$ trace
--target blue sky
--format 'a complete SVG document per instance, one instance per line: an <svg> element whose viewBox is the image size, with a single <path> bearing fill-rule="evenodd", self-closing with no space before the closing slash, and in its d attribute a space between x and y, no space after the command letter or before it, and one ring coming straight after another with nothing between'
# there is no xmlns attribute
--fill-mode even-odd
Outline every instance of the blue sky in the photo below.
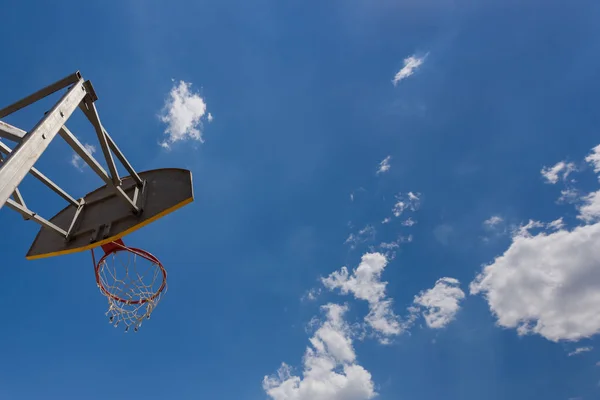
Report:
<svg viewBox="0 0 600 400"><path fill-rule="evenodd" d="M0 399L83 399L125 398L322 400L400 399L595 399L600 395L600 317L600 254L599 133L600 3L589 1L383 1L247 2L234 0L217 2L121 1L101 4L21 1L3 9L0 104L7 104L78 69L95 84L101 120L138 171L171 166L191 169L194 178L196 202L124 239L157 255L169 270L169 290L149 321L135 334L112 328L105 319L106 301L96 288L89 252L30 262L24 258L38 227L3 207L0 217L3 230L0 304L4 304L0 341ZM89 168L73 166L73 151L58 137L35 166L78 197L102 184ZM44 216L54 215L64 204L29 177L21 187L28 205ZM48 108L45 102L3 120L28 130ZM68 125L84 143L95 145L93 130L78 116Z"/></svg>

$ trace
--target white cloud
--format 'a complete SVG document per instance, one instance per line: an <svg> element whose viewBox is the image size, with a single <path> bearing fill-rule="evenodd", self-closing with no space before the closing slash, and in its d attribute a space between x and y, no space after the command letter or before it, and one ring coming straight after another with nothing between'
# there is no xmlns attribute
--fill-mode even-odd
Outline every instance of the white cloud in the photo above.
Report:
<svg viewBox="0 0 600 400"><path fill-rule="evenodd" d="M572 231L562 229L549 233L543 231L533 235L526 229L515 232L511 246L483 270L470 285L471 294L485 294L490 309L495 315L500 326L517 329L519 334L538 334L552 341L567 340L579 340L600 333L600 316L597 312L597 308L600 303L600 255L597 251L600 246L600 224L575 227Z"/></svg>
<svg viewBox="0 0 600 400"><path fill-rule="evenodd" d="M301 300L305 300L312 301L316 300L317 298L321 293L321 288L313 288L309 290L308 290L304 296L302 296Z"/></svg>
<svg viewBox="0 0 600 400"><path fill-rule="evenodd" d="M352 233L349 235L344 244L350 244L351 248L355 248L358 243L363 243L374 239L376 231L374 227L370 225L367 225L356 234Z"/></svg>
<svg viewBox="0 0 600 400"><path fill-rule="evenodd" d="M483 222L483 225L488 228L492 228L503 222L503 218L502 218L499 216L495 215L491 217Z"/></svg>
<svg viewBox="0 0 600 400"><path fill-rule="evenodd" d="M547 228L551 229L552 230L559 230L563 228L564 228L565 225L562 217L559 218L547 224Z"/></svg>
<svg viewBox="0 0 600 400"><path fill-rule="evenodd" d="M572 356L576 355L593 350L593 347L581 347L577 348L573 351L569 353L568 352L568 356Z"/></svg>
<svg viewBox="0 0 600 400"><path fill-rule="evenodd" d="M383 249L391 250L395 249L399 247L401 243L409 243L413 241L413 236L411 235L407 235L409 236L399 236L396 241L388 242L384 242L380 243L379 247Z"/></svg>
<svg viewBox="0 0 600 400"><path fill-rule="evenodd" d="M562 217L547 224L531 220L513 232L512 243L506 251L487 266L483 270L470 285L471 294L483 293L499 326L516 329L519 335L538 334L552 341L568 340L575 341L591 337L600 333L600 314L596 313L600 301L600 254L597 250L600 246L600 190L584 196L577 217L586 224L569 230L565 228ZM600 159L600 146L595 146L594 153L585 159L596 167ZM600 172L600 167L594 171ZM530 231L537 230L535 234Z"/></svg>
<svg viewBox="0 0 600 400"><path fill-rule="evenodd" d="M71 164L76 168L81 171L83 171L83 168L87 165L79 155L75 154L73 154L71 160ZM83 146L89 154L91 154L95 153L96 149L95 145L85 144Z"/></svg>
<svg viewBox="0 0 600 400"><path fill-rule="evenodd" d="M583 204L579 208L579 213L578 218L588 223L595 222L599 220L600 214L600 190L595 192L590 193L582 198Z"/></svg>
<svg viewBox="0 0 600 400"><path fill-rule="evenodd" d="M588 155L585 159L585 161L592 165L594 168L594 172L598 174L599 172L600 174L600 145L596 145L592 150L592 153Z"/></svg>
<svg viewBox="0 0 600 400"><path fill-rule="evenodd" d="M207 107L203 98L199 94L191 92L191 84L180 80L179 83L175 83L170 92L165 102L160 118L167 126L164 132L168 137L160 145L168 149L172 143L189 139L203 142L202 133L202 118L206 115ZM207 118L210 122L213 118L209 112Z"/></svg>
<svg viewBox="0 0 600 400"><path fill-rule="evenodd" d="M380 162L379 167L377 171L377 174L380 174L386 172L391 168L390 164L391 156L387 156L385 159Z"/></svg>
<svg viewBox="0 0 600 400"><path fill-rule="evenodd" d="M322 307L326 312L326 318L310 339L311 346L307 347L304 355L302 376L295 376L289 366L283 362L275 376L265 376L263 380L263 388L269 397L274 400L361 400L372 399L377 395L370 373L363 367L356 362L356 356L352 343L350 330L343 317L348 307L333 304L329 304Z"/></svg>
<svg viewBox="0 0 600 400"><path fill-rule="evenodd" d="M410 56L403 60L403 66L400 70L394 77L392 81L393 85L395 86L402 80L412 75L413 75L414 71L420 67L423 63L428 55L428 53L423 56L424 57L419 57L415 55Z"/></svg>
<svg viewBox="0 0 600 400"><path fill-rule="evenodd" d="M392 212L395 217L400 217L405 210L415 211L419 208L420 204L420 194L416 194L412 192L408 192L406 196L400 194L396 196L397 202L393 207Z"/></svg>
<svg viewBox="0 0 600 400"><path fill-rule="evenodd" d="M402 222L402 225L405 226L409 227L415 225L416 223L417 222L411 219L413 218L409 217L408 219Z"/></svg>
<svg viewBox="0 0 600 400"><path fill-rule="evenodd" d="M415 296L414 303L418 308L424 308L423 315L428 327L435 329L443 328L456 318L455 317L460 308L460 302L464 299L465 295L459 286L460 284L458 280L453 278L446 277L438 280L433 288L426 291L422 291L418 296Z"/></svg>
<svg viewBox="0 0 600 400"><path fill-rule="evenodd" d="M551 167L543 167L541 171L542 176L546 179L546 183L555 184L559 181L559 175L562 171L562 179L565 180L571 172L575 171L577 169L573 163L568 163L561 161Z"/></svg>
<svg viewBox="0 0 600 400"><path fill-rule="evenodd" d="M379 246L383 249L391 250L399 247L399 243L396 241L392 241L394 242L381 242Z"/></svg>
<svg viewBox="0 0 600 400"><path fill-rule="evenodd" d="M391 220L391 218L389 217L387 217L380 223L385 224L386 224L390 222Z"/></svg>
<svg viewBox="0 0 600 400"><path fill-rule="evenodd" d="M569 188L561 190L561 195L559 199L558 200L559 203L567 203L571 204L576 203L579 199L579 192L574 188Z"/></svg>
<svg viewBox="0 0 600 400"><path fill-rule="evenodd" d="M214 118L212 114L209 112L207 116L207 118L208 122L212 122Z"/></svg>
<svg viewBox="0 0 600 400"><path fill-rule="evenodd" d="M381 282L381 275L388 263L387 258L382 254L377 252L364 254L358 267L350 274L347 268L343 267L338 271L333 272L326 278L322 278L322 282L326 288L331 290L338 289L344 294L352 293L355 298L367 301L369 305L369 314L365 317L365 321L380 335L380 342L387 343L390 336L401 334L404 329L400 322L398 317L393 312L391 299L388 299L385 293L387 282Z"/></svg>

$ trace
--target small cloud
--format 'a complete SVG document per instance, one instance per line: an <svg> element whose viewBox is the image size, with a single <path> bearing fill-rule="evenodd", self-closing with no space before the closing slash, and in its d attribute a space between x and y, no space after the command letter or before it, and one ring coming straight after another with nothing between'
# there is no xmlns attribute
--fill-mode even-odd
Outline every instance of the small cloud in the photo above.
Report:
<svg viewBox="0 0 600 400"><path fill-rule="evenodd" d="M502 218L499 216L493 216L483 222L484 227L488 228L492 228L503 222L503 218Z"/></svg>
<svg viewBox="0 0 600 400"><path fill-rule="evenodd" d="M379 169L377 170L377 174L385 173L386 172L391 168L390 164L391 156L387 156L384 160L381 161L379 165Z"/></svg>
<svg viewBox="0 0 600 400"><path fill-rule="evenodd" d="M312 301L316 300L317 298L321 293L321 288L313 288L306 292L307 293L303 296L302 296L301 300Z"/></svg>
<svg viewBox="0 0 600 400"><path fill-rule="evenodd" d="M407 196L403 196L400 194L396 196L397 202L393 207L392 212L395 217L400 217L405 210L415 211L419 209L420 203L420 194L416 194L412 192L408 192Z"/></svg>
<svg viewBox="0 0 600 400"><path fill-rule="evenodd" d="M579 214L576 218L583 220L587 223L595 222L600 219L600 190L595 192L590 193L582 198L583 204L579 208Z"/></svg>
<svg viewBox="0 0 600 400"><path fill-rule="evenodd" d="M395 249L399 247L399 243L396 241L392 242L382 242L379 246L383 249L391 250Z"/></svg>
<svg viewBox="0 0 600 400"><path fill-rule="evenodd" d="M594 172L598 174L599 172L600 174L600 145L596 145L592 150L592 153L588 155L585 159L585 161L592 165L594 168Z"/></svg>
<svg viewBox="0 0 600 400"><path fill-rule="evenodd" d="M465 293L460 289L458 279L446 277L438 280L433 288L426 291L422 292L417 296L415 296L414 303L417 307L426 309L423 313L427 326L433 329L439 329L444 327L454 320L456 315L460 308L460 303L465 297Z"/></svg>
<svg viewBox="0 0 600 400"><path fill-rule="evenodd" d="M208 122L212 122L214 118L213 119L213 115L209 112L207 116L207 118Z"/></svg>
<svg viewBox="0 0 600 400"><path fill-rule="evenodd" d="M351 248L353 248L359 243L363 243L368 241L374 239L376 233L375 228L371 225L367 225L356 234L352 233L350 234L344 243L346 244L350 244Z"/></svg>
<svg viewBox="0 0 600 400"><path fill-rule="evenodd" d="M356 198L356 195L361 192L366 192L366 189L362 187L359 187L359 188L355 190L350 193L350 199L352 203Z"/></svg>
<svg viewBox="0 0 600 400"><path fill-rule="evenodd" d="M415 70L419 68L423 63L428 55L428 53L422 57L418 57L414 55L407 57L403 62L403 66L398 73L397 72L392 81L393 85L395 86L402 80L407 78L413 74Z"/></svg>
<svg viewBox="0 0 600 400"><path fill-rule="evenodd" d="M386 224L390 222L391 220L391 218L389 217L387 217L380 223L385 224Z"/></svg>
<svg viewBox="0 0 600 400"><path fill-rule="evenodd" d="M545 227L546 226L542 223L538 221L532 220L530 219L527 224L523 225L519 225L513 232L513 236L518 237L531 237L532 235L531 231L535 229L540 229Z"/></svg>
<svg viewBox="0 0 600 400"><path fill-rule="evenodd" d="M383 242L379 244L379 247L383 249L390 250L397 249L400 245L402 243L409 243L413 241L413 237L414 236L411 235L407 236L400 236L396 241L388 242Z"/></svg>
<svg viewBox="0 0 600 400"><path fill-rule="evenodd" d="M79 155L75 154L74 153L71 159L71 164L76 168L81 171L83 171L84 167L88 165L82 160L82 159ZM91 154L95 154L96 149L95 145L85 144L83 145L86 151Z"/></svg>
<svg viewBox="0 0 600 400"><path fill-rule="evenodd" d="M363 255L359 266L350 273L345 266L322 279L323 285L330 290L339 289L342 294L352 294L356 299L365 300L369 305L369 312L364 321L376 332L380 335L379 339L382 344L389 343L389 338L402 333L405 329L392 309L392 300L387 297L385 290L387 282L381 282L381 275L388 264L388 260L382 253L368 253Z"/></svg>
<svg viewBox="0 0 600 400"><path fill-rule="evenodd" d="M558 198L558 203L563 203L572 204L578 202L578 201L580 197L578 190L574 188L569 188L561 190L561 195L559 199Z"/></svg>
<svg viewBox="0 0 600 400"><path fill-rule="evenodd" d="M562 217L559 218L551 222L546 225L547 228L554 230L558 230L562 229L565 225Z"/></svg>
<svg viewBox="0 0 600 400"><path fill-rule="evenodd" d="M405 226L409 227L415 225L416 223L410 216L408 219L402 222L402 225Z"/></svg>
<svg viewBox="0 0 600 400"><path fill-rule="evenodd" d="M568 354L569 357L572 356L580 354L585 352L589 352L594 349L592 348L594 347L580 347L578 348L577 348L573 351L569 353Z"/></svg>
<svg viewBox="0 0 600 400"><path fill-rule="evenodd" d="M547 183L552 184L556 184L559 179L559 174L563 173L562 174L562 179L565 180L571 172L575 171L577 169L573 163L568 163L561 161L551 167L543 167L541 171L542 176L544 177Z"/></svg>
<svg viewBox="0 0 600 400"><path fill-rule="evenodd" d="M203 98L199 94L191 92L191 83L180 81L174 84L166 100L161 114L159 117L161 121L167 125L164 133L168 136L160 145L165 148L170 148L170 145L176 142L190 139L203 143L202 130L202 118L206 116L207 107ZM213 116L209 113L207 117L210 123Z"/></svg>

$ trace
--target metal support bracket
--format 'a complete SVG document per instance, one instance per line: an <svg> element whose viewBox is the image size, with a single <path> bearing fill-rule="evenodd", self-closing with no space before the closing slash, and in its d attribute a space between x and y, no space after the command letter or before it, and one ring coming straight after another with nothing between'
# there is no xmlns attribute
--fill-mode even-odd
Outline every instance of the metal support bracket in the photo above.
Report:
<svg viewBox="0 0 600 400"><path fill-rule="evenodd" d="M141 215L147 194L146 181L142 180L102 125L98 112L94 103L98 98L91 82L84 80L78 71L0 110L0 119L62 89L68 88L66 92L35 126L31 131L26 132L0 120L0 137L16 142L16 147L12 149L0 140L0 209L6 204L9 208L19 213L26 219L30 219L62 236L68 242L81 235L80 227L87 205L83 199L77 200L34 167L37 161L58 133L104 182L108 188L113 190L113 195L125 201L131 211L128 218ZM67 230L41 217L27 207L18 187L28 172L77 209ZM76 108L81 109L94 128L107 165L108 173L68 129L65 124ZM135 186L128 186L127 194L123 188L114 159L113 153L130 174ZM101 226L94 230L91 240L96 241L109 237L111 228L110 224Z"/></svg>
<svg viewBox="0 0 600 400"><path fill-rule="evenodd" d="M56 134L63 125L66 119L70 117L73 112L87 93L81 80L77 84L73 85L52 109L30 132L25 135L23 139L11 153L0 168L0 208L8 199L48 146Z"/></svg>
<svg viewBox="0 0 600 400"><path fill-rule="evenodd" d="M28 219L30 219L47 228L59 234L64 237L66 237L67 233L66 231L47 220L41 217L34 212L10 199L7 199L6 203L7 207L19 213Z"/></svg>

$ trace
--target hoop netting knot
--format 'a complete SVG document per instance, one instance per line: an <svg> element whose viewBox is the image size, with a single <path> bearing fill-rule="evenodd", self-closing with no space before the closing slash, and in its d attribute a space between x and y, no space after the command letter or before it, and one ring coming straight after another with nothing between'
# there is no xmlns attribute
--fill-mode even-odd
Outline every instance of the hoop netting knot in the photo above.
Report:
<svg viewBox="0 0 600 400"><path fill-rule="evenodd" d="M137 332L144 320L149 318L167 289L166 280L166 271L158 259L144 250L120 246L105 254L99 261L96 267L96 278L99 289L108 301L108 310L106 314L109 318L109 322L115 326L125 326L126 333L131 326Z"/></svg>

